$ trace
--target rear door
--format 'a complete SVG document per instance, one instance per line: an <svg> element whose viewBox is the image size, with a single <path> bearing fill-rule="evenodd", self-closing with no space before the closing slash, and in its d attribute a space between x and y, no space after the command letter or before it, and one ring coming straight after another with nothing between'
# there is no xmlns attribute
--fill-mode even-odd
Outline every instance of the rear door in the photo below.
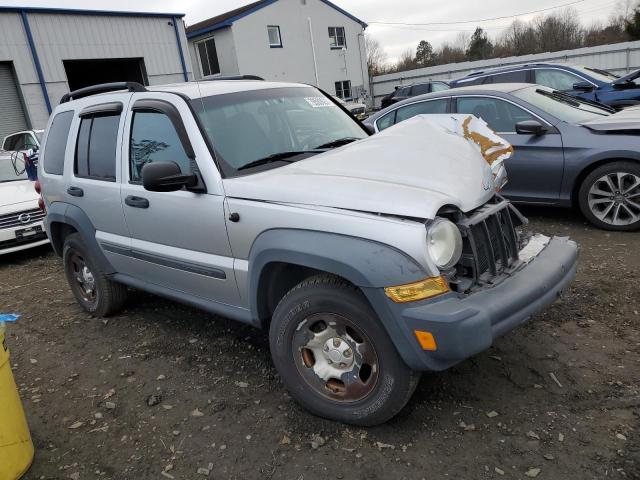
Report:
<svg viewBox="0 0 640 480"><path fill-rule="evenodd" d="M509 142L514 148L514 154L506 163L508 182L502 192L513 200L540 203L556 203L559 198L564 168L564 158L561 135L545 121L521 107L505 99L487 96L458 96L454 101L456 112L461 113L472 114L482 119L499 135ZM550 127L550 132L539 136L515 133L515 123L526 120L534 120Z"/></svg>
<svg viewBox="0 0 640 480"><path fill-rule="evenodd" d="M129 257L130 263L127 273L143 281L192 296L229 305L239 305L239 296L234 274L232 254L226 231L223 190L219 175L189 107L181 97L169 93L149 92L134 94L126 119L122 158L123 181L121 195L126 220L131 237L131 250L122 254ZM197 173L201 177L206 188L206 193L196 193L185 189L173 192L153 192L145 190L142 184L142 169L147 163L169 160L178 164L183 174Z"/></svg>

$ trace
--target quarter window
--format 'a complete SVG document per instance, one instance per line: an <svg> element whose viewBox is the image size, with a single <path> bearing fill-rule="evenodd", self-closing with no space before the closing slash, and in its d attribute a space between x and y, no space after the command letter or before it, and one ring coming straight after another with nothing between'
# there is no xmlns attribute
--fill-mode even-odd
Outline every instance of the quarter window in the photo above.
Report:
<svg viewBox="0 0 640 480"><path fill-rule="evenodd" d="M509 102L495 98L483 97L459 97L457 100L457 109L458 113L472 114L477 117L485 121L491 129L498 133L515 133L515 126L517 122L528 120L538 120L534 116L521 108Z"/></svg>
<svg viewBox="0 0 640 480"><path fill-rule="evenodd" d="M267 26L268 33L269 45L272 48L278 48L282 47L282 42L280 32L280 26Z"/></svg>
<svg viewBox="0 0 640 480"><path fill-rule="evenodd" d="M535 83L549 87L558 90L572 90L574 83L583 81L580 77L568 72L560 70L544 69L535 69Z"/></svg>
<svg viewBox="0 0 640 480"><path fill-rule="evenodd" d="M339 48L346 48L346 42L345 31L344 27L330 27L328 28L330 43L330 47L338 49Z"/></svg>
<svg viewBox="0 0 640 480"><path fill-rule="evenodd" d="M218 74L220 71L214 37L197 44L200 59L202 75L206 77L207 76Z"/></svg>
<svg viewBox="0 0 640 480"><path fill-rule="evenodd" d="M116 175L116 153L117 139L120 121L120 115L99 115L95 116L82 118L76 146L74 172L76 176L101 180L115 181Z"/></svg>
<svg viewBox="0 0 640 480"><path fill-rule="evenodd" d="M129 158L130 168L130 180L135 183L140 182L142 178L141 172L144 165L155 161L174 162L179 165L182 174L189 174L193 171L190 160L170 119L163 113L152 111L139 111L134 113L132 124Z"/></svg>
<svg viewBox="0 0 640 480"><path fill-rule="evenodd" d="M58 114L54 117L48 132L45 146L44 157L42 158L44 170L48 174L62 175L63 173L67 142L74 113L73 111L66 111Z"/></svg>
<svg viewBox="0 0 640 480"><path fill-rule="evenodd" d="M348 79L344 81L335 82L335 89L337 97L343 99L348 99L352 98L351 87L351 83Z"/></svg>

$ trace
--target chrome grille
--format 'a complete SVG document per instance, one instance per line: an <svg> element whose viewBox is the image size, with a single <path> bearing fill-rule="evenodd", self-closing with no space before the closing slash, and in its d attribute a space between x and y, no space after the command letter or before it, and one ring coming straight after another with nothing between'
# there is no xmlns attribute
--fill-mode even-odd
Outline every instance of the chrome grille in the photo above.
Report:
<svg viewBox="0 0 640 480"><path fill-rule="evenodd" d="M1 215L0 216L0 229L27 226L42 220L46 214L38 208Z"/></svg>

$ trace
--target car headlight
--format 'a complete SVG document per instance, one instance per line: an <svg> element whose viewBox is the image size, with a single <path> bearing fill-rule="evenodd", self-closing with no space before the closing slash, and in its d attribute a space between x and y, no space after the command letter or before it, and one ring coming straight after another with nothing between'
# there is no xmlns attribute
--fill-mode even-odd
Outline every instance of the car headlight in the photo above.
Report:
<svg viewBox="0 0 640 480"><path fill-rule="evenodd" d="M429 227L427 231L427 247L428 253L431 259L439 269L443 270L453 267L459 260L462 253L462 237L458 228L454 223L443 218L437 218Z"/></svg>

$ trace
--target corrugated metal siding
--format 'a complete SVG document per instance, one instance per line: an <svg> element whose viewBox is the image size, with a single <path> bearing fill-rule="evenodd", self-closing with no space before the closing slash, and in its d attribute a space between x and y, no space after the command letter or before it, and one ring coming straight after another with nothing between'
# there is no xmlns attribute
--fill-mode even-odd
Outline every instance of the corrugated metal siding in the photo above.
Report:
<svg viewBox="0 0 640 480"><path fill-rule="evenodd" d="M640 41L616 44L539 54L471 62L466 62L429 67L373 77L372 82L372 88L375 104L379 106L381 98L392 91L396 85L416 83L431 80L452 80L482 69L500 66L539 62L565 62L605 69L620 75L640 68Z"/></svg>
<svg viewBox="0 0 640 480"><path fill-rule="evenodd" d="M0 142L6 136L17 131L24 130L27 128L27 123L10 63L0 63L0 103L2 114L0 117Z"/></svg>

